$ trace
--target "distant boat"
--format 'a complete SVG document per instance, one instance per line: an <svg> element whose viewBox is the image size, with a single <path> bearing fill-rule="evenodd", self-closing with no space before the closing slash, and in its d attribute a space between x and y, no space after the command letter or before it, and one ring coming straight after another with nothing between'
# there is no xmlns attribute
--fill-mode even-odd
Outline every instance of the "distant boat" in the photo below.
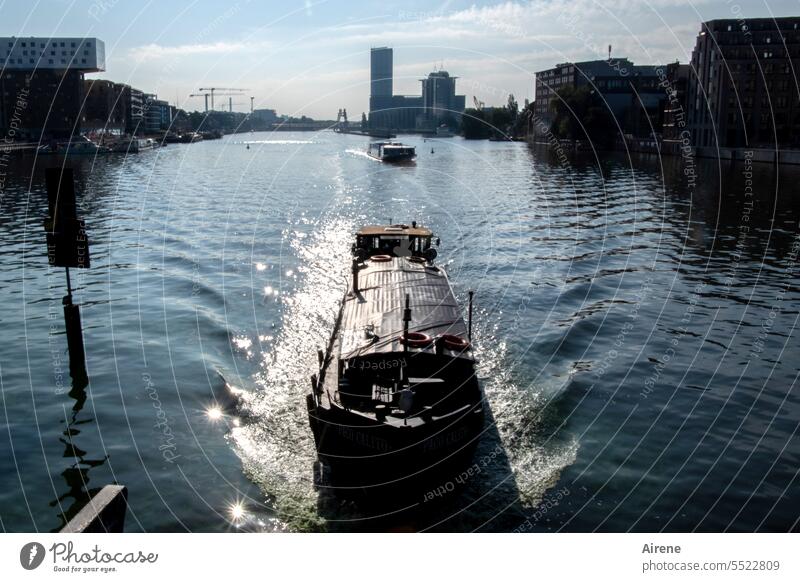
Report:
<svg viewBox="0 0 800 582"><path fill-rule="evenodd" d="M109 148L100 145L90 140L84 136L76 136L71 141L59 142L53 142L50 144L41 146L36 150L40 154L69 155L94 155L105 154L109 152Z"/></svg>
<svg viewBox="0 0 800 582"><path fill-rule="evenodd" d="M385 141L370 143L367 152L370 156L381 161L388 162L406 161L411 160L416 157L415 147L396 142Z"/></svg>
<svg viewBox="0 0 800 582"><path fill-rule="evenodd" d="M131 138L121 140L110 146L111 151L118 153L138 153L145 150L152 149L158 145L155 140L151 138Z"/></svg>
<svg viewBox="0 0 800 582"><path fill-rule="evenodd" d="M190 133L185 133L180 136L180 143L193 143L198 141L202 141L204 139L202 135L196 132L188 132Z"/></svg>
<svg viewBox="0 0 800 582"><path fill-rule="evenodd" d="M442 125L436 129L436 136L440 138L452 137L455 135L446 125Z"/></svg>

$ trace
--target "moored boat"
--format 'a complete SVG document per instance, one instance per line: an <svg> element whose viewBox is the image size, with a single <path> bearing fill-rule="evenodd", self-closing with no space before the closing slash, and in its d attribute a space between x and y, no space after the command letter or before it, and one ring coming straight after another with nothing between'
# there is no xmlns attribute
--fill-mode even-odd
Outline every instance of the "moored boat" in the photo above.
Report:
<svg viewBox="0 0 800 582"><path fill-rule="evenodd" d="M42 145L37 150L39 154L78 155L97 155L109 153L109 148L97 144L84 136L78 136L69 141L61 142L53 142L47 145Z"/></svg>
<svg viewBox="0 0 800 582"><path fill-rule="evenodd" d="M351 284L343 299L327 351L319 353L320 369L312 378L312 389L306 400L319 461L336 486L367 488L384 486L388 483L417 484L466 464L473 454L484 424L483 393L476 377L470 326L466 325L444 269L434 264L436 254L430 229L413 225L370 226L360 229L355 240Z"/></svg>
<svg viewBox="0 0 800 582"><path fill-rule="evenodd" d="M157 147L157 142L151 138L139 138L133 137L120 140L115 143L111 146L111 151L118 153L137 153Z"/></svg>
<svg viewBox="0 0 800 582"><path fill-rule="evenodd" d="M371 142L366 152L370 156L384 162L406 161L413 160L416 156L415 147L397 142L387 141Z"/></svg>

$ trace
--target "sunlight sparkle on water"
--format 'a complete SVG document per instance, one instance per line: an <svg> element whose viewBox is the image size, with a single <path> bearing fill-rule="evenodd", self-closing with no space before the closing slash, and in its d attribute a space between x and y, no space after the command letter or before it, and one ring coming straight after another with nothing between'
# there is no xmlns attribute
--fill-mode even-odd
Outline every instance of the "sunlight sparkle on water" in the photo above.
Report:
<svg viewBox="0 0 800 582"><path fill-rule="evenodd" d="M213 421L216 421L221 419L223 415L221 408L217 406L214 406L207 409L206 412L208 418Z"/></svg>
<svg viewBox="0 0 800 582"><path fill-rule="evenodd" d="M236 346L240 349L247 350L251 347L252 343L252 339L245 337L238 338L234 338L233 341Z"/></svg>
<svg viewBox="0 0 800 582"><path fill-rule="evenodd" d="M233 504L230 508L230 513L233 520L236 521L241 520L245 515L245 510L243 504L240 502L238 502Z"/></svg>

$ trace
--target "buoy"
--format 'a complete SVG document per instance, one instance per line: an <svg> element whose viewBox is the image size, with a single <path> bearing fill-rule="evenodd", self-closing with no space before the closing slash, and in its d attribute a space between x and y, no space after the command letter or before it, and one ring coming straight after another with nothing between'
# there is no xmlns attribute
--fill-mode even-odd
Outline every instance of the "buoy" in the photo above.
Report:
<svg viewBox="0 0 800 582"><path fill-rule="evenodd" d="M446 348L456 351L464 351L470 347L470 342L463 338L455 335L449 334L442 334L439 338Z"/></svg>
<svg viewBox="0 0 800 582"><path fill-rule="evenodd" d="M405 344L409 347L418 348L424 348L429 346L433 342L433 338L427 334L419 332L408 332L408 334L401 338L401 342Z"/></svg>
<svg viewBox="0 0 800 582"><path fill-rule="evenodd" d="M250 145L248 144L247 143L246 149L250 150L248 149L250 149Z"/></svg>

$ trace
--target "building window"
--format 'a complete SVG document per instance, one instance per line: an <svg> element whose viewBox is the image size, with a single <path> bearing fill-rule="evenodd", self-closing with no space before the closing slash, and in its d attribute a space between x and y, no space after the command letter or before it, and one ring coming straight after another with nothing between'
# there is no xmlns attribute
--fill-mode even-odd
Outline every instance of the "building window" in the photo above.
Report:
<svg viewBox="0 0 800 582"><path fill-rule="evenodd" d="M75 46L75 42L71 42L71 47L74 48Z"/></svg>
<svg viewBox="0 0 800 582"><path fill-rule="evenodd" d="M86 59L81 59L81 63L83 64L86 64Z"/></svg>
<svg viewBox="0 0 800 582"><path fill-rule="evenodd" d="M49 59L48 62L51 66L53 63L53 59Z"/></svg>
<svg viewBox="0 0 800 582"><path fill-rule="evenodd" d="M22 42L21 45L22 47L26 47L26 43L24 42Z"/></svg>

